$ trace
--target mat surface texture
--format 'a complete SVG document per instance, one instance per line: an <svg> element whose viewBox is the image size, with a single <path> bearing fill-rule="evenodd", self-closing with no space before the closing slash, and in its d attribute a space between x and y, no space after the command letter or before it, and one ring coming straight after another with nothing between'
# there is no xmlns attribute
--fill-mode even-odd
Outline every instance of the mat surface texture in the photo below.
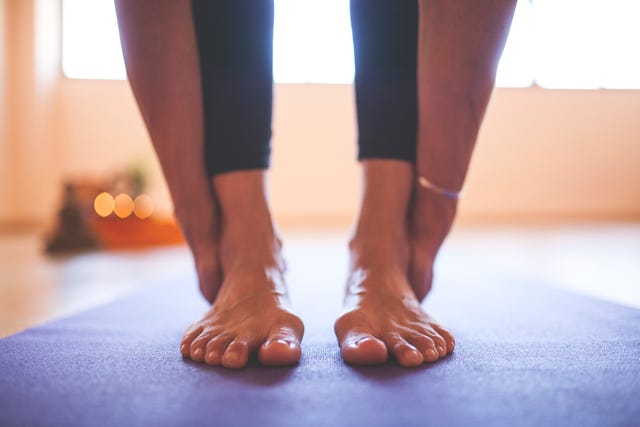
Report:
<svg viewBox="0 0 640 427"><path fill-rule="evenodd" d="M625 426L640 425L640 311L517 280L487 283L454 280L439 287L426 304L457 336L456 352L439 363L416 369L402 369L392 361L381 367L351 367L342 362L331 326L339 310L339 287L326 287L319 278L296 285L292 303L307 325L301 363L291 368L263 368L254 363L240 372L184 361L177 350L184 329L207 308L192 284L177 281L155 286L102 307L32 329L0 341L0 426L335 426Z"/></svg>

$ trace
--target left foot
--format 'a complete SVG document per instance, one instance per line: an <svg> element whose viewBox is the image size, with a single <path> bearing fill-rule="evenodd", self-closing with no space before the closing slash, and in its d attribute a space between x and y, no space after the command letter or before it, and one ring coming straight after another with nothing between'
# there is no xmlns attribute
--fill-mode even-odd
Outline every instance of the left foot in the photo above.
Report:
<svg viewBox="0 0 640 427"><path fill-rule="evenodd" d="M417 249L423 250L426 245L417 245L411 220L410 202L413 191L414 167L409 162L386 159L370 159L362 161L364 188L358 222L349 245L351 260L345 298L345 311L337 320L334 327L345 361L356 364L382 364L391 354L401 366L412 367L440 359L453 351L455 344L453 336L432 317L423 310L420 303L426 293L423 289L418 293L411 282L412 276L416 276L416 258L413 253ZM431 268L434 257L429 258L420 252L420 268ZM427 232L424 227L418 230L427 237L433 234L433 227ZM438 246L434 246L433 253L437 252Z"/></svg>
<svg viewBox="0 0 640 427"><path fill-rule="evenodd" d="M356 238L350 243L351 255L351 272L348 279L345 300L346 310L335 323L335 332L340 345L343 359L348 363L367 365L384 363L391 354L402 367L415 367L425 363L434 362L452 352L455 346L453 335L422 309L419 301L407 278L410 242L406 236L394 239L385 239L370 233L366 239Z"/></svg>

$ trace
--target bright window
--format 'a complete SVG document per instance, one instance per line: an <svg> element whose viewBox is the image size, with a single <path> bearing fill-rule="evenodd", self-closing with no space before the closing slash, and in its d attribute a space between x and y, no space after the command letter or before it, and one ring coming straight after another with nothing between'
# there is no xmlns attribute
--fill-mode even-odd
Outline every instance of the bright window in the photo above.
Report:
<svg viewBox="0 0 640 427"><path fill-rule="evenodd" d="M497 70L496 85L503 87L527 87L532 85L534 81L533 68L533 59L530 53L532 49L532 33L533 25L531 9L531 3L528 1L518 1L512 23L509 35Z"/></svg>
<svg viewBox="0 0 640 427"><path fill-rule="evenodd" d="M534 59L536 81L542 87L555 89L640 88L640 27L637 22L640 15L640 0L535 0L533 10L535 50Z"/></svg>
<svg viewBox="0 0 640 427"><path fill-rule="evenodd" d="M113 0L63 0L62 6L62 66L64 74L69 78L88 79L126 79L126 74L122 55L114 4Z"/></svg>
<svg viewBox="0 0 640 427"><path fill-rule="evenodd" d="M354 64L348 0L276 0L274 35L274 81L282 83L352 83L354 76Z"/></svg>
<svg viewBox="0 0 640 427"><path fill-rule="evenodd" d="M640 57L637 53L640 36L640 26L636 22L640 12L640 0L519 0L509 37L498 70L497 85L504 87L526 87L535 82L543 87L555 89L640 88ZM349 0L275 0L274 61L274 78L277 83L351 83L354 75L353 52L349 14ZM95 79L122 79L126 77L121 51L113 0L63 0L63 71L68 78Z"/></svg>

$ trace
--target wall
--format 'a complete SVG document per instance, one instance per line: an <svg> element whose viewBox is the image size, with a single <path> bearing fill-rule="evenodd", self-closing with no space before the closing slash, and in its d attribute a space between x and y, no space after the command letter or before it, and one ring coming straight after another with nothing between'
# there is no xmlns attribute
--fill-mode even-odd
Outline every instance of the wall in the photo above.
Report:
<svg viewBox="0 0 640 427"><path fill-rule="evenodd" d="M461 220L602 219L640 219L640 169L636 166L640 153L640 91L548 91L537 88L525 89L497 89L490 105L469 175L460 214ZM273 165L271 176L271 195L277 215L285 222L349 223L355 212L359 183L358 169L354 161L356 132L352 88L347 86L279 85L276 89L274 118ZM68 173L87 173L91 171L108 171L110 167L124 164L132 158L153 159L140 119L126 84L119 82L97 82L62 80L60 90L59 133L64 136L64 170ZM156 173L156 187L160 181Z"/></svg>
<svg viewBox="0 0 640 427"><path fill-rule="evenodd" d="M0 160L4 178L0 183L0 192L3 196L0 213L0 222L12 224L28 224L50 218L57 201L57 186L54 182L56 167L56 137L53 133L52 122L55 111L55 90L60 76L58 62L59 4L48 0L4 0L3 4L4 22L4 85L4 151Z"/></svg>
<svg viewBox="0 0 640 427"><path fill-rule="evenodd" d="M640 169L636 166L640 155L640 91L547 91L535 87L526 89L497 89L491 102L470 172L460 214L460 221L492 221L604 219L640 219ZM15 169L10 172L14 203L0 212L0 221L27 220L41 222L52 217L62 177L103 174L138 160L150 166L153 191L166 213L171 209L158 167L127 82L70 80L62 77L57 66L54 80L47 71L44 84L34 61L23 58L13 48L12 61L5 67L13 80L8 98L13 107L9 117L16 122L9 139ZM276 216L280 223L305 225L350 224L357 205L359 178L355 155L355 117L352 88L348 86L278 85L275 96L273 158L271 193ZM22 36L21 49L35 44L24 8L14 5L37 4L27 0L8 0L12 5L10 31ZM51 40L59 40L59 29L53 24ZM44 160L33 160L33 156L44 156ZM50 56L46 68L51 72Z"/></svg>
<svg viewBox="0 0 640 427"><path fill-rule="evenodd" d="M7 201L10 197L7 182L9 178L8 163L7 107L6 87L7 79L7 41L6 34L8 29L6 16L7 0L0 0L0 201ZM0 218L4 218L8 216L8 208L5 203L0 203Z"/></svg>

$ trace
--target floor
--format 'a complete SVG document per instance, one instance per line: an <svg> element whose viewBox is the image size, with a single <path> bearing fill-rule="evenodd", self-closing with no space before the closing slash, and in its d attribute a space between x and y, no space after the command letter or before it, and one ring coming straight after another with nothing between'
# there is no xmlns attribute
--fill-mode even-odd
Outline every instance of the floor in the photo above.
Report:
<svg viewBox="0 0 640 427"><path fill-rule="evenodd" d="M478 282L479 287L487 277L526 278L546 286L554 286L632 307L640 308L640 224L577 224L568 226L526 227L456 228L446 243L437 262L435 290L446 285L438 280L439 272L445 277L459 277ZM43 254L41 235L31 232L0 234L0 337L11 335L28 327L99 305L146 286L153 286L175 278L191 277L192 262L186 248L180 246L141 251L96 252L61 258L51 258ZM347 230L283 230L286 256L290 265L309 269L334 268L336 280L344 275L346 268L345 242L348 234ZM195 286L195 278L184 285ZM298 293L305 290L302 285L296 287Z"/></svg>

